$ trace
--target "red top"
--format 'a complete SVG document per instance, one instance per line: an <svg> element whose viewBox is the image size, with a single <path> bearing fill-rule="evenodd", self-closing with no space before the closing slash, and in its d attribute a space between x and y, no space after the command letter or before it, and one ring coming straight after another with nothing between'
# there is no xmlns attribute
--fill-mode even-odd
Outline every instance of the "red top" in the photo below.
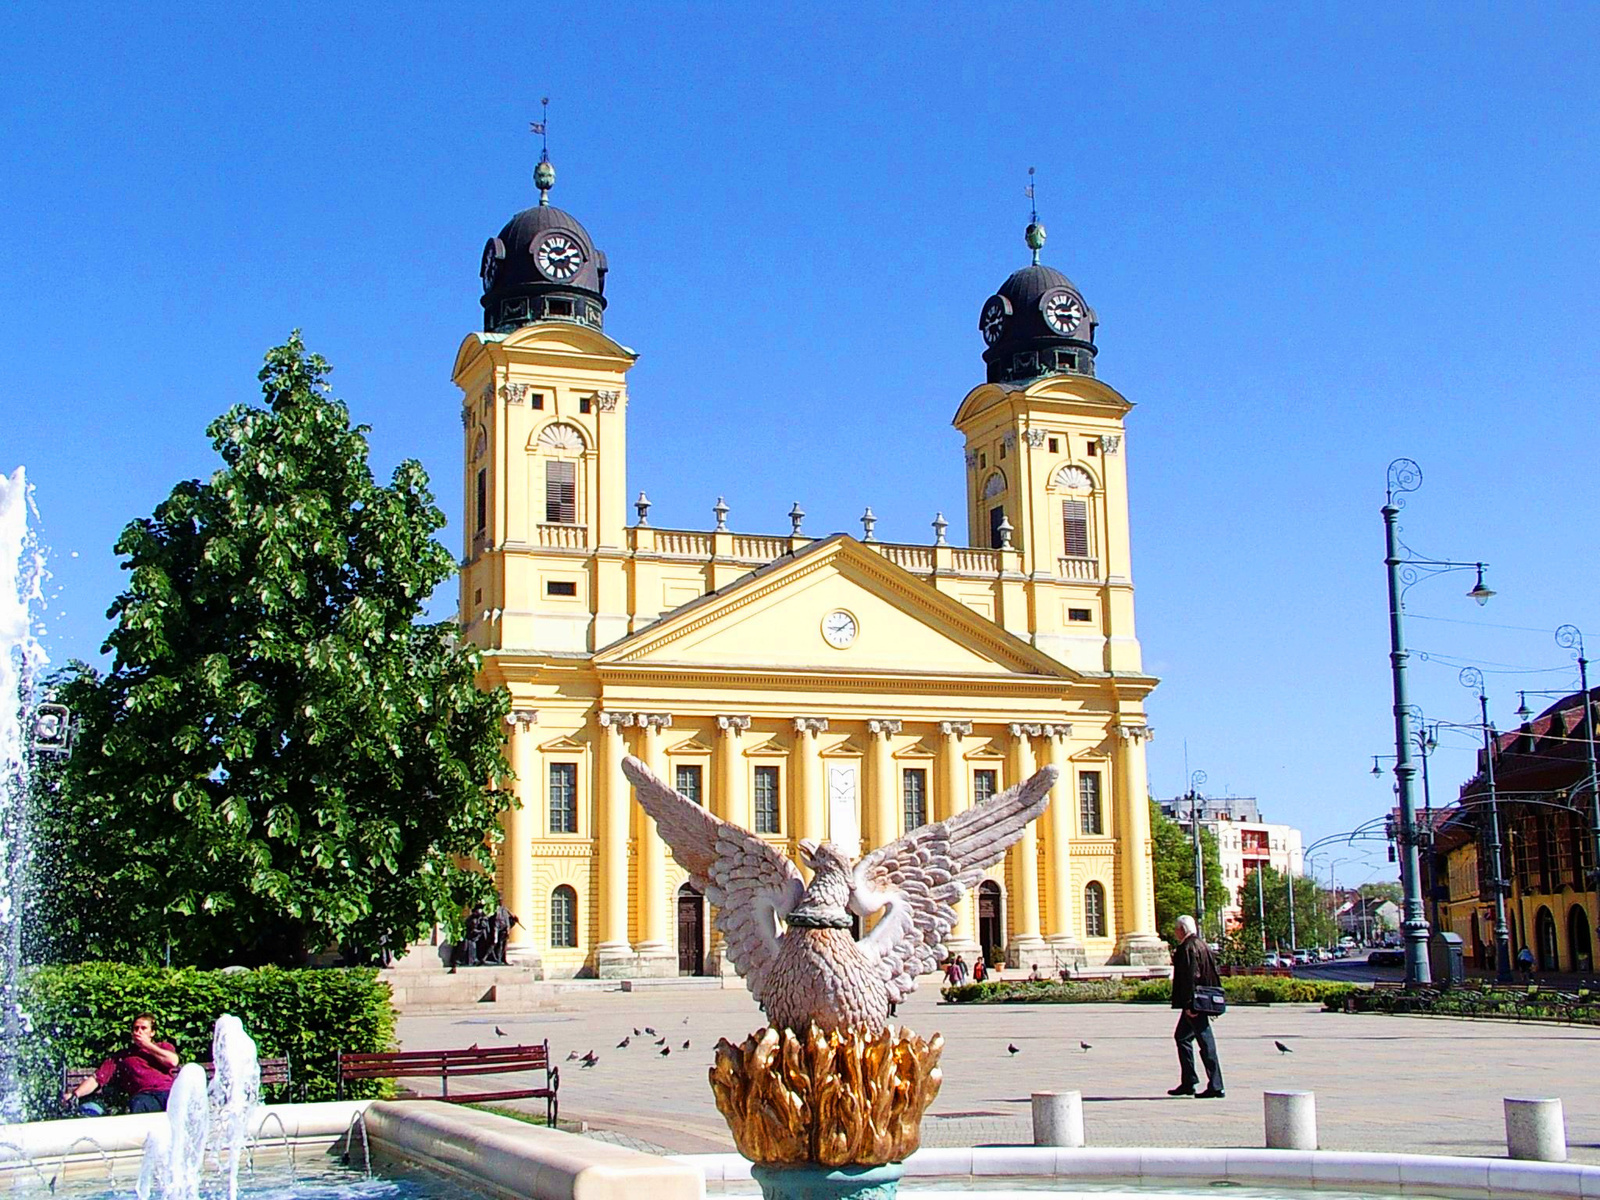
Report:
<svg viewBox="0 0 1600 1200"><path fill-rule="evenodd" d="M168 1067L155 1061L136 1048L131 1048L112 1055L103 1062L95 1072L96 1083L104 1088L115 1079L120 1090L130 1097L147 1092L169 1091L178 1071L178 1066ZM157 1043L158 1048L175 1053L175 1047L169 1042Z"/></svg>

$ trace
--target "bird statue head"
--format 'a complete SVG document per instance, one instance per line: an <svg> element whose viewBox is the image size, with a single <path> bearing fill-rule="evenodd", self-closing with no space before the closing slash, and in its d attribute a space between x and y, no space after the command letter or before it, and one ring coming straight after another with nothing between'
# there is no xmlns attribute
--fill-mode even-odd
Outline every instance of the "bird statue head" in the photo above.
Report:
<svg viewBox="0 0 1600 1200"><path fill-rule="evenodd" d="M853 924L848 908L852 886L853 861L833 843L806 838L799 841L798 848L802 862L814 873L800 904L787 918L787 923L793 926L848 928Z"/></svg>

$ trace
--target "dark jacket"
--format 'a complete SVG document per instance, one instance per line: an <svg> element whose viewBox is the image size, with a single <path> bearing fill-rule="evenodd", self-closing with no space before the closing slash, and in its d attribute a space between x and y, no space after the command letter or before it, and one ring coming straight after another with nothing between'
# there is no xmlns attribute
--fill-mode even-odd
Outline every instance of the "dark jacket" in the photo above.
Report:
<svg viewBox="0 0 1600 1200"><path fill-rule="evenodd" d="M1196 986L1220 986L1220 978L1210 948L1199 935L1188 938L1178 946L1173 955L1174 972L1171 997L1171 1007L1186 1010L1192 1007Z"/></svg>

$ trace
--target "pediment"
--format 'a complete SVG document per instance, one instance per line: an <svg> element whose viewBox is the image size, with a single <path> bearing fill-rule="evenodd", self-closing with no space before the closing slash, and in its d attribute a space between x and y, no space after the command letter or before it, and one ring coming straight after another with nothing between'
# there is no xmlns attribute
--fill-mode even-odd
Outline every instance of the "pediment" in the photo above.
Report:
<svg viewBox="0 0 1600 1200"><path fill-rule="evenodd" d="M694 599L594 656L595 667L743 672L840 678L859 675L954 676L994 679L1077 679L1072 670L852 538L841 534L813 544L798 554L753 572L720 591ZM824 619L841 612L848 614L855 632L842 647L824 637Z"/></svg>
<svg viewBox="0 0 1600 1200"><path fill-rule="evenodd" d="M567 736L563 735L539 745L540 751L581 751L587 749L584 745Z"/></svg>
<svg viewBox="0 0 1600 1200"><path fill-rule="evenodd" d="M920 740L917 742L897 750L893 753L892 757L897 760L910 759L930 759L935 757L935 750L925 742Z"/></svg>
<svg viewBox="0 0 1600 1200"><path fill-rule="evenodd" d="M713 749L695 737L690 738L676 745L668 747L668 753L675 755L709 755Z"/></svg>
<svg viewBox="0 0 1600 1200"><path fill-rule="evenodd" d="M764 757L787 756L791 751L791 747L775 738L770 738L760 743L751 746L743 751L744 757Z"/></svg>
<svg viewBox="0 0 1600 1200"><path fill-rule="evenodd" d="M986 761L995 760L1003 761L1005 757L1005 752L991 740L980 744L963 754L963 759L968 760L982 760Z"/></svg>
<svg viewBox="0 0 1600 1200"><path fill-rule="evenodd" d="M832 745L822 749L819 756L823 758L859 758L864 756L864 751L849 738L845 738Z"/></svg>

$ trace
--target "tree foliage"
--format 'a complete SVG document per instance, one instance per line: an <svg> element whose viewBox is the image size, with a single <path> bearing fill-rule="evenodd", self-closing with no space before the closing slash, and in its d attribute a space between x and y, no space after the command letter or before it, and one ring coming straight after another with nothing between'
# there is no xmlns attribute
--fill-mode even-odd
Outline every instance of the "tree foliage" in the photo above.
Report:
<svg viewBox="0 0 1600 1200"><path fill-rule="evenodd" d="M292 962L335 942L367 949L413 940L435 921L455 922L462 902L482 895L491 858L485 838L509 796L486 785L508 773L502 750L507 695L476 687L477 653L456 641L453 624L421 621L427 597L456 570L450 552L433 536L445 524L419 462L401 462L387 487L376 485L368 465L367 433L328 392L326 361L306 351L297 333L267 355L260 377L266 406L234 406L207 428L222 464L209 481L180 482L150 516L128 524L115 547L131 577L110 609L112 668L103 678L80 665L58 687L79 721L77 751L55 782L38 840L46 949L50 958L119 957L198 964Z"/></svg>
<svg viewBox="0 0 1600 1200"><path fill-rule="evenodd" d="M1198 915L1194 882L1194 853L1192 839L1179 823L1163 814L1158 803L1152 799L1150 803L1153 852L1153 871L1157 925L1162 936L1171 942L1175 920L1182 915ZM1215 834L1201 826L1201 848L1207 909L1203 933L1210 941L1217 938L1221 909L1228 899L1220 864L1219 848Z"/></svg>
<svg viewBox="0 0 1600 1200"><path fill-rule="evenodd" d="M1238 902L1242 912L1241 940L1259 947L1262 940L1261 910L1264 904L1268 948L1291 949L1289 887L1289 876L1268 865L1260 869L1261 894L1258 899L1257 871L1248 872L1239 891ZM1330 893L1316 884L1309 876L1293 875L1293 944L1296 948L1335 945L1338 940L1337 924L1333 913Z"/></svg>

